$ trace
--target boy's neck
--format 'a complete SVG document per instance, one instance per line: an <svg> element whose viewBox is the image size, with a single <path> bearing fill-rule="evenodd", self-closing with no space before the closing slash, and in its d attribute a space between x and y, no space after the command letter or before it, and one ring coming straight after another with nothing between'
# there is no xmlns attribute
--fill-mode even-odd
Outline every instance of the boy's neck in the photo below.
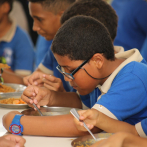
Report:
<svg viewBox="0 0 147 147"><path fill-rule="evenodd" d="M9 30L12 25L12 21L8 18L10 17L4 17L2 21L0 23L0 38L2 38Z"/></svg>
<svg viewBox="0 0 147 147"><path fill-rule="evenodd" d="M114 61L110 61L106 60L108 61L105 65L104 69L105 69L102 74L103 76L106 75L111 75L111 73L113 73L118 66L123 62L124 62L125 59L118 59L116 57ZM109 77L101 81L101 85L106 81Z"/></svg>

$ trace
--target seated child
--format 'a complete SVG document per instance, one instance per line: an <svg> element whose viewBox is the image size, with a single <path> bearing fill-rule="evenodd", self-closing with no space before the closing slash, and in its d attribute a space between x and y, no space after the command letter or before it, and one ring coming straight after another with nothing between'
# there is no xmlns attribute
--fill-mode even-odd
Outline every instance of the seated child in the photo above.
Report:
<svg viewBox="0 0 147 147"><path fill-rule="evenodd" d="M90 99L82 102L76 94L71 92L59 92L51 91L44 87L39 87L31 85L26 88L21 97L23 100L29 104L35 103L38 107L44 105L82 108L82 103L86 105L87 107L96 109L102 114L121 121L127 122L133 125L147 117L147 98L146 100L147 94L146 90L147 82L146 74L147 72L147 66L140 61L142 61L142 57L137 49L130 50L116 55L114 53L114 49L110 35L104 25L94 18L86 16L77 16L71 18L64 23L58 31L54 39L51 47L54 55L58 63L57 69L64 75L64 79L70 83L70 85L78 91L80 95L85 95L90 94ZM26 116L20 117L20 122L24 129L23 134L34 135L57 136L77 136L87 134L80 131L78 131L73 121L73 117L69 114L67 115L49 117L51 116L44 117ZM15 119L16 114L21 114L16 111L11 111L3 117L3 123L6 129L10 131L9 127L13 119ZM95 127L93 132L99 132L98 128ZM104 117L100 117L102 118L101 122L105 122ZM31 101L28 97L32 97ZM111 126L111 128L115 128L115 126Z"/></svg>
<svg viewBox="0 0 147 147"><path fill-rule="evenodd" d="M30 36L19 27L15 24L14 20L11 20L11 18L9 18L9 14L12 8L13 0L1 0L0 3L0 14L1 12L0 18L1 22L0 29L0 62L3 63L7 63L11 68L10 72L11 71L20 75L25 76L30 75L33 70L34 54L33 45L30 38L28 37Z"/></svg>

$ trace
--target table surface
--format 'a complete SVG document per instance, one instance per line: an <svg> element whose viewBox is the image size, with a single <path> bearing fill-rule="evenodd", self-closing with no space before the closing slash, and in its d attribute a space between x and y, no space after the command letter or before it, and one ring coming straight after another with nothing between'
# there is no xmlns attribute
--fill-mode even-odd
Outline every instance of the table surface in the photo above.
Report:
<svg viewBox="0 0 147 147"><path fill-rule="evenodd" d="M74 136L73 138L57 137L49 137L35 136L31 136L23 135L23 136L26 140L26 142L25 147L50 147L48 146L53 147L57 147L62 146L67 147L71 147L71 143L74 138L75 140ZM3 127L2 120L3 115L4 115L9 112L12 111L16 110L20 112L24 110L22 109L11 109L1 108L0 106L0 136L2 136L7 133L7 130Z"/></svg>

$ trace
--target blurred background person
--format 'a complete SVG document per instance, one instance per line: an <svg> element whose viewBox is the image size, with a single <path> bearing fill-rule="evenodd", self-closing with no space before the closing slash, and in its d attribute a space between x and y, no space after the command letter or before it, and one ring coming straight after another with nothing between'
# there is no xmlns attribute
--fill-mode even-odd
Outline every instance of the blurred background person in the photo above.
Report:
<svg viewBox="0 0 147 147"><path fill-rule="evenodd" d="M147 48L143 48L144 43L146 42L147 32L147 2L144 0L113 0L111 4L112 6L115 10L118 16L118 28L117 35L114 41L114 45L116 45L123 46L125 50L130 50L128 49L136 48L141 52L143 57L147 60L146 52Z"/></svg>
<svg viewBox="0 0 147 147"><path fill-rule="evenodd" d="M13 4L13 0L1 0L0 3L0 62L2 63L6 63L12 68L8 70L10 71L20 75L25 76L29 75L33 71L34 57L34 50L32 42L28 34L24 31L18 26L17 26L15 21L9 16L10 11L11 12Z"/></svg>

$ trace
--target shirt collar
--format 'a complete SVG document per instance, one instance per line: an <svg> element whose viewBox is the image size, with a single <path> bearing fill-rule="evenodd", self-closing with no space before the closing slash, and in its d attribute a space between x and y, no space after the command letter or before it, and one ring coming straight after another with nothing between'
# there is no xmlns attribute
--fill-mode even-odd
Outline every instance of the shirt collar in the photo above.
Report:
<svg viewBox="0 0 147 147"><path fill-rule="evenodd" d="M114 51L115 49L116 54L124 52L124 48L121 46L114 46Z"/></svg>
<svg viewBox="0 0 147 147"><path fill-rule="evenodd" d="M12 24L10 28L6 34L1 38L0 37L0 42L5 41L6 42L10 42L13 38L15 34L16 29L16 25L15 21L11 19L12 23Z"/></svg>
<svg viewBox="0 0 147 147"><path fill-rule="evenodd" d="M141 62L143 59L140 53L137 49L133 49L131 50L130 50L120 53L115 54L115 57L119 59L126 59L125 61L120 64L108 78L103 84L102 86L100 85L97 86L100 90L102 93L107 93L108 89L109 90L114 79L118 73L124 66L133 61Z"/></svg>

